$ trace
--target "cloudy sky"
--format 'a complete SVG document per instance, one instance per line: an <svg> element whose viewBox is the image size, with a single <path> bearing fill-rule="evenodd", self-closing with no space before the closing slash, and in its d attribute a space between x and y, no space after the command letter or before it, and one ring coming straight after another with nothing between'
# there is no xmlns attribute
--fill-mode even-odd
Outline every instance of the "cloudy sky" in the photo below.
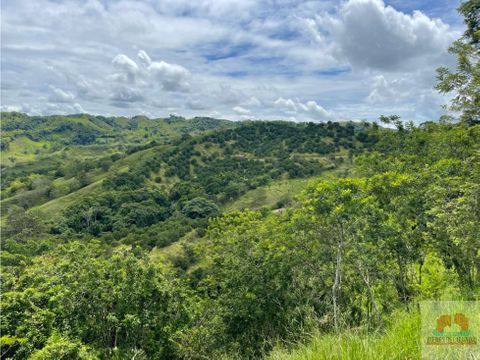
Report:
<svg viewBox="0 0 480 360"><path fill-rule="evenodd" d="M382 114L399 114L405 119L419 122L437 118L442 112L440 105L447 101L434 90L436 66L455 64L446 51L449 44L462 33L463 25L455 10L458 5L457 0L346 0L307 1L287 0L2 0L1 83L2 110L22 110L31 114L57 114L86 112L94 114L131 116L141 113L155 118L175 114L186 116L204 115L232 119L289 119L299 121L315 121L357 119L376 119Z"/></svg>

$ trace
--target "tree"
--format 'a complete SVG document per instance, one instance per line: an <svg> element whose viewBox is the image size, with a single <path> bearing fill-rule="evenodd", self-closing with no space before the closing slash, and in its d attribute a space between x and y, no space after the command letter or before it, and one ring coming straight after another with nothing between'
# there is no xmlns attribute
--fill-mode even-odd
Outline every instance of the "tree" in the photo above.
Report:
<svg viewBox="0 0 480 360"><path fill-rule="evenodd" d="M182 211L185 215L191 218L202 218L206 217L215 216L219 213L219 209L216 204L204 198L198 197L187 202L183 208Z"/></svg>
<svg viewBox="0 0 480 360"><path fill-rule="evenodd" d="M112 356L116 351L121 354L144 352L146 358L157 359L173 358L175 349L171 339L174 333L188 322L190 297L180 280L172 278L165 268L154 263L127 247L119 247L109 250L96 242L89 243L73 241L36 258L16 278L8 277L2 283L2 318L1 327L2 337L6 335L12 344L16 339L18 344L7 354L15 359L31 358L36 359L89 359L89 354L100 353L93 358L119 358Z"/></svg>
<svg viewBox="0 0 480 360"><path fill-rule="evenodd" d="M54 332L49 338L47 342L43 348L34 352L29 359L36 360L86 360L93 360L97 358L93 351L78 341L73 341Z"/></svg>
<svg viewBox="0 0 480 360"><path fill-rule="evenodd" d="M452 101L450 109L462 112L461 116L461 120L470 124L480 122L480 14L480 0L469 0L462 3L458 10L463 17L467 28L462 37L454 42L448 51L457 57L457 66L456 71L452 71L445 67L441 67L437 69L437 76L438 82L435 88L442 93L454 93L456 94Z"/></svg>
<svg viewBox="0 0 480 360"><path fill-rule="evenodd" d="M400 116L396 115L384 116L386 115L381 115L379 119L382 123L387 124L392 124L396 126L398 128L400 128L402 124Z"/></svg>
<svg viewBox="0 0 480 360"><path fill-rule="evenodd" d="M440 179L430 186L428 191L430 208L428 212L430 216L429 227L429 233L438 253L442 258L447 268L454 268L457 273L462 284L471 289L478 288L480 282L480 228L478 221L480 217L480 185L476 182L471 182L455 177Z"/></svg>
<svg viewBox="0 0 480 360"><path fill-rule="evenodd" d="M310 286L313 282L306 274L306 259L317 260L309 249L304 251L302 245L305 241L304 237L295 236L297 231L288 231L292 223L273 214L264 218L262 213L246 210L241 212L234 212L212 220L207 236L208 242L198 248L198 254L206 255L207 260L202 267L204 276L200 278L197 288L199 292L205 296L201 312L192 323L190 328L179 336L178 341L185 358L223 358L222 353L235 352L238 358L255 358L270 347L275 340L297 338L313 326L312 309L318 298ZM317 277L322 277L323 272L317 266L309 267Z"/></svg>
<svg viewBox="0 0 480 360"><path fill-rule="evenodd" d="M319 181L313 184L308 191L307 206L312 208L315 218L315 231L319 239L321 239L323 248L320 253L328 254L333 264L333 282L331 288L331 295L333 307L333 317L335 330L339 331L342 324L342 311L341 304L346 302L346 296L354 298L354 294L342 290L342 284L351 275L347 275L348 269L353 263L364 282L369 292L369 300L373 307L376 307L371 287L369 272L368 257L363 256L371 247L367 243L380 244L375 235L380 232L377 228L379 217L374 199L367 191L365 179L346 179L333 181ZM375 257L371 250L369 256Z"/></svg>
<svg viewBox="0 0 480 360"><path fill-rule="evenodd" d="M5 229L3 231L3 235L6 237L11 237L15 236L20 238L31 237L41 234L45 229L45 227L39 213L34 211L26 211L22 208L18 207L14 207L9 210Z"/></svg>

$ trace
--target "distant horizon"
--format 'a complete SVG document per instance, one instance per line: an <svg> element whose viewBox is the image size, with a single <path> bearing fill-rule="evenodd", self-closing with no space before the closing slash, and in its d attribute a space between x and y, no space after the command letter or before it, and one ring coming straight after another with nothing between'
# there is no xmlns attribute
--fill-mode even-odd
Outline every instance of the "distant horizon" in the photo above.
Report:
<svg viewBox="0 0 480 360"><path fill-rule="evenodd" d="M98 114L88 113L48 114L49 115L33 115L19 111L7 111L1 110L0 114L7 114L16 113L32 117L36 116L43 117L57 116L70 117L87 115L89 116L111 118L123 118L132 119L136 117L143 117L149 120L155 120L160 119L164 120L170 117L177 117L186 120L193 120L197 118L207 118L215 120L237 122L249 121L284 122L288 122L300 124L301 123L315 123L319 124L324 123L331 123L335 122L340 123L349 122L360 123L364 122L371 123L381 123L379 119L347 119L337 120L333 119L329 120L295 120L280 118L265 119L261 118L249 118L233 119L218 117L195 115L187 116L183 116L179 114L171 114L168 116L157 116L153 117L142 114L130 115L132 116L124 115ZM438 119L434 120L426 120L418 124L438 121ZM400 119L404 122L413 121L408 119Z"/></svg>

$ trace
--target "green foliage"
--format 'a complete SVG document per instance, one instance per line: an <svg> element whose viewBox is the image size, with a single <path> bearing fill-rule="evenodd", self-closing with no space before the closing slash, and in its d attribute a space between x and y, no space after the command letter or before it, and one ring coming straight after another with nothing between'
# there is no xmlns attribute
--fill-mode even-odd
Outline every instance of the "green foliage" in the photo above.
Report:
<svg viewBox="0 0 480 360"><path fill-rule="evenodd" d="M457 67L454 72L445 67L441 67L437 69L437 76L438 82L436 89L443 93L449 93L453 92L456 95L452 101L451 109L462 112L461 119L468 123L476 123L480 122L480 22L480 2L476 0L463 1L459 8L460 14L464 16L464 21L467 26L467 29L462 37L453 43L453 45L449 48L449 52L457 57Z"/></svg>
<svg viewBox="0 0 480 360"><path fill-rule="evenodd" d="M131 171L133 172L126 172L118 174L104 180L103 187L108 190L124 189L128 190L131 189L135 189L141 186L145 181L145 175L138 173Z"/></svg>
<svg viewBox="0 0 480 360"><path fill-rule="evenodd" d="M198 197L186 202L186 203L182 210L183 213L190 218L202 218L214 216L218 215L220 209L214 203L206 199Z"/></svg>
<svg viewBox="0 0 480 360"><path fill-rule="evenodd" d="M157 222L165 220L170 216L169 203L167 196L157 190L142 189L138 190L130 190L107 192L96 198L86 198L64 210L65 225L69 228L76 232L82 232L94 235L98 235L103 232L117 230L132 226L143 227L150 226Z"/></svg>
<svg viewBox="0 0 480 360"><path fill-rule="evenodd" d="M383 155L373 154L360 159L361 169L369 169L369 177L325 180L320 179L312 183L304 194L301 205L280 215L247 211L229 214L210 223L206 242L198 248L198 254L205 254L206 261L195 273L195 286L206 299L206 304L191 328L184 330L179 340L182 354L230 354L241 358L259 356L280 339L287 342L301 338L303 334L313 328L342 333L353 327L383 328L398 308L411 306L415 299L449 298L473 298L480 287L478 270L472 264L478 264L478 191L479 175L477 157L478 143L478 127L465 128L460 125L429 125L426 129L404 128L401 141L407 145L404 156L397 156L397 142L382 142L383 133L390 140L390 133L382 131L378 134ZM385 358L418 354L418 344L412 339L406 354L398 348L391 353L385 343L393 338L387 336L385 340L356 338L346 340L347 353L337 355L354 358L356 346L361 353L373 355L377 351ZM329 345L322 345L324 351L311 356L328 357ZM430 156L413 156L431 150ZM329 339L334 342L339 337L330 335ZM197 336L205 341L195 342Z"/></svg>
<svg viewBox="0 0 480 360"><path fill-rule="evenodd" d="M44 231L45 226L40 214L35 211L31 212L27 212L23 209L18 207L12 207L9 212L7 216L6 225L3 231L3 237L15 237L20 240L21 239L32 237Z"/></svg>
<svg viewBox="0 0 480 360"><path fill-rule="evenodd" d="M33 354L34 358L87 358L85 344L106 356L112 355L114 351L125 352L141 348L149 358L159 358L173 353L170 335L186 323L189 315L185 310L188 303L187 292L179 282L169 277L163 269L144 258L138 257L128 248L118 248L112 251L101 247L98 243L84 244L73 242L68 245L59 247L47 255L39 257L24 269L16 281L7 281L3 283L2 310L5 315L2 320L2 334L25 339L11 356L21 359Z"/></svg>
<svg viewBox="0 0 480 360"><path fill-rule="evenodd" d="M77 341L72 341L53 332L43 348L34 352L29 358L29 359L35 360L93 360L97 358L88 348Z"/></svg>

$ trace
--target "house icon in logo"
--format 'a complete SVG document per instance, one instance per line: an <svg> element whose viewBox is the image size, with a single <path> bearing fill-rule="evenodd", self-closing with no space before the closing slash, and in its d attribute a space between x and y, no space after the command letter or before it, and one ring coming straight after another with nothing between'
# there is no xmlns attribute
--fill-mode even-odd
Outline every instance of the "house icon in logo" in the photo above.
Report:
<svg viewBox="0 0 480 360"><path fill-rule="evenodd" d="M453 318L453 324L455 324L459 326L461 330L461 332L465 332L468 331L469 326L468 319L463 313L456 313ZM451 315L441 315L437 320L437 324L436 329L438 333L444 333L445 327L451 327L452 325L452 319Z"/></svg>

